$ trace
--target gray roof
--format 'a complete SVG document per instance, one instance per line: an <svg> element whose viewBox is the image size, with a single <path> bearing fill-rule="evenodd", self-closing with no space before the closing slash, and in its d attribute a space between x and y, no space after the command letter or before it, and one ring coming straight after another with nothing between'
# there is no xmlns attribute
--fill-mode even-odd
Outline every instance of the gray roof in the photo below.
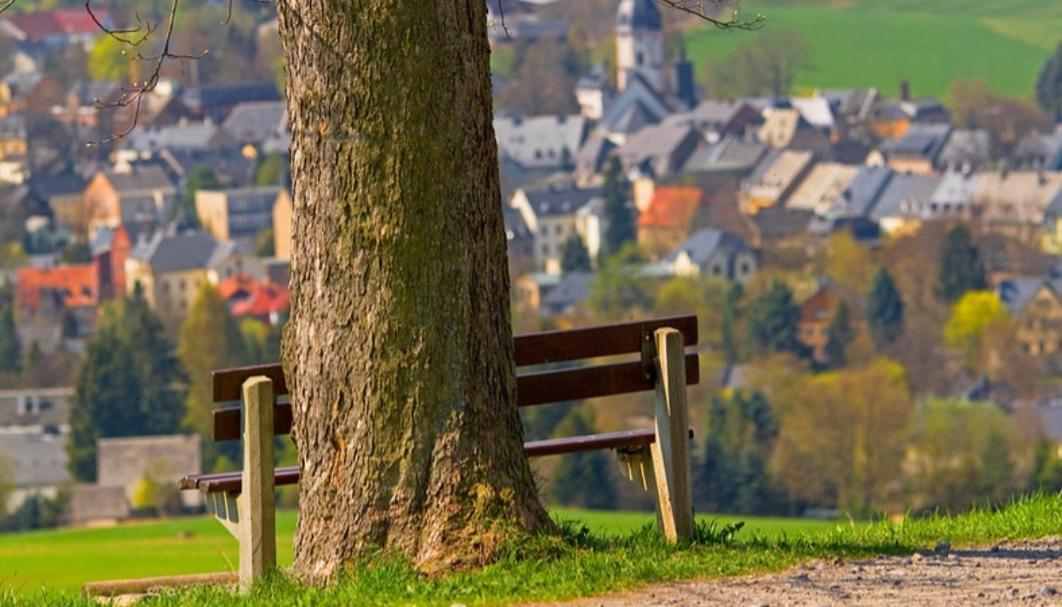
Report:
<svg viewBox="0 0 1062 607"><path fill-rule="evenodd" d="M80 80L72 84L67 94L76 98L80 106L85 107L93 106L98 102L107 102L115 99L120 95L121 91L119 83L112 81L90 80Z"/></svg>
<svg viewBox="0 0 1062 607"><path fill-rule="evenodd" d="M205 267L209 268L213 268L217 267L236 254L253 255L253 251L252 244L245 240L229 240L216 243L212 253L206 261Z"/></svg>
<svg viewBox="0 0 1062 607"><path fill-rule="evenodd" d="M627 86L613 101L606 110L600 122L605 130L612 133L631 133L649 124L654 124L661 121L673 112L666 102L638 72L631 72Z"/></svg>
<svg viewBox="0 0 1062 607"><path fill-rule="evenodd" d="M148 263L155 272L173 272L207 267L217 248L217 242L204 232L196 231L176 234L157 233L149 240L142 240L136 244L130 254L130 258Z"/></svg>
<svg viewBox="0 0 1062 607"><path fill-rule="evenodd" d="M28 389L0 390L0 428L50 426L60 426L67 423L67 416L73 393L73 388L26 388Z"/></svg>
<svg viewBox="0 0 1062 607"><path fill-rule="evenodd" d="M521 214L517 209L507 206L503 206L503 218L507 241L517 241L531 238L531 232Z"/></svg>
<svg viewBox="0 0 1062 607"><path fill-rule="evenodd" d="M602 170L612 151L616 148L615 144L601 133L596 131L585 140L574 159L577 172L584 176L596 174Z"/></svg>
<svg viewBox="0 0 1062 607"><path fill-rule="evenodd" d="M208 148L216 142L219 135L220 126L208 121L181 123L173 125L154 127L138 127L124 139L123 149L142 151L152 151L164 148L200 150Z"/></svg>
<svg viewBox="0 0 1062 607"><path fill-rule="evenodd" d="M843 192L837 209L845 216L864 216L872 213L875 206L893 174L892 170L886 167L878 167L864 166L856 175Z"/></svg>
<svg viewBox="0 0 1062 607"><path fill-rule="evenodd" d="M659 124L644 128L628 137L617 152L627 170L637 169L661 177L681 169L700 138L698 131L687 125L679 124L675 125Z"/></svg>
<svg viewBox="0 0 1062 607"><path fill-rule="evenodd" d="M767 154L768 148L765 144L755 141L727 135L714 144L704 144L698 147L690 157L683 168L685 172L699 171L750 170Z"/></svg>
<svg viewBox="0 0 1062 607"><path fill-rule="evenodd" d="M48 487L61 484L70 480L66 465L65 436L55 433L23 432L0 432L0 456L10 461L14 469L14 486L19 487Z"/></svg>
<svg viewBox="0 0 1062 607"><path fill-rule="evenodd" d="M579 188L569 184L559 184L555 183L542 188L524 191L527 198L536 216L552 216L573 214L585 206L592 200L601 196L602 192L601 188Z"/></svg>
<svg viewBox="0 0 1062 607"><path fill-rule="evenodd" d="M542 298L541 306L546 314L564 314L584 301L587 297L595 276L593 272L570 272L563 275L557 285L551 289L547 295Z"/></svg>
<svg viewBox="0 0 1062 607"><path fill-rule="evenodd" d="M617 33L629 32L636 29L662 30L662 18L654 0L621 0L617 10Z"/></svg>
<svg viewBox="0 0 1062 607"><path fill-rule="evenodd" d="M878 220L889 217L921 217L925 215L922 211L938 188L940 181L940 177L928 175L915 175L903 173L898 173L893 175L872 210L871 217Z"/></svg>
<svg viewBox="0 0 1062 607"><path fill-rule="evenodd" d="M931 201L935 203L956 205L969 205L981 178L978 174L958 171L949 171L942 176L938 187L932 196Z"/></svg>
<svg viewBox="0 0 1062 607"><path fill-rule="evenodd" d="M22 116L18 114L14 114L0 119L0 137L11 138L22 138L26 137L27 133L25 122Z"/></svg>
<svg viewBox="0 0 1062 607"><path fill-rule="evenodd" d="M242 143L260 143L285 133L287 126L286 104L282 101L251 101L237 104L230 112L221 126L224 131Z"/></svg>
<svg viewBox="0 0 1062 607"><path fill-rule="evenodd" d="M140 195L153 198L155 192L160 191L171 194L176 192L176 188L173 182L162 168L153 164L146 164L142 165L134 165L127 171L121 171L107 170L106 176L114 188L123 198Z"/></svg>
<svg viewBox="0 0 1062 607"><path fill-rule="evenodd" d="M909 130L902 138L885 142L881 147L881 151L888 156L898 155L923 157L934 161L947 140L952 128L949 124L912 124Z"/></svg>
<svg viewBox="0 0 1062 607"><path fill-rule="evenodd" d="M698 265L703 265L712 259L718 251L725 248L734 251L740 251L748 248L744 240L735 234L712 228L703 228L692 235L673 252L665 258L665 262L674 262L678 257L680 253L685 252L689 257L691 261Z"/></svg>
<svg viewBox="0 0 1062 607"><path fill-rule="evenodd" d="M563 150L567 149L571 162L579 149L586 131L586 121L582 116L546 115L526 117L518 116L496 117L493 123L499 150L524 167L559 167L564 154Z"/></svg>
<svg viewBox="0 0 1062 607"><path fill-rule="evenodd" d="M1023 137L1017 144L1012 154L1012 158L1015 166L1021 168L1043 169L1053 171L1062 170L1062 125L1058 125L1054 132L1045 134L1035 133Z"/></svg>
<svg viewBox="0 0 1062 607"><path fill-rule="evenodd" d="M1019 316L1040 290L1045 285L1059 291L1058 279L1054 279L1050 277L1020 277L1001 281L997 289L999 297L1013 317Z"/></svg>
<svg viewBox="0 0 1062 607"><path fill-rule="evenodd" d="M936 161L938 165L945 167L960 168L967 167L974 169L989 165L992 160L992 152L991 137L987 130L981 129L956 129L951 134L946 143L940 151Z"/></svg>

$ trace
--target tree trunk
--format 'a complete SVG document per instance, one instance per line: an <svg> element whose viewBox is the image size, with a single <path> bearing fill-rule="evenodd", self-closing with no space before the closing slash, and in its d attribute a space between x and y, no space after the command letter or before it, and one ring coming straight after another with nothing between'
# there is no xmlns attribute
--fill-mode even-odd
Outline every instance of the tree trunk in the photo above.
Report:
<svg viewBox="0 0 1062 607"><path fill-rule="evenodd" d="M480 0L292 0L277 4L286 62L294 193L293 242L291 260L292 313L284 339L284 359L291 379L295 418L293 433L302 472L294 571L309 581L327 581L352 562L381 548L400 552L428 573L488 563L507 536L553 528L540 502L522 447L522 434L515 403L515 379L509 311L509 285L492 114L485 4Z"/></svg>

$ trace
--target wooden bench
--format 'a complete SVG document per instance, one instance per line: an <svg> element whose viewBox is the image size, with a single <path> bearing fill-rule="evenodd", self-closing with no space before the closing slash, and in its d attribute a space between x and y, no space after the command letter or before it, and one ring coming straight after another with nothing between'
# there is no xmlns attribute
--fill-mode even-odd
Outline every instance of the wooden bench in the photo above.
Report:
<svg viewBox="0 0 1062 607"><path fill-rule="evenodd" d="M588 366L517 373L517 406L524 407L655 390L655 428L532 441L523 445L528 457L614 449L628 478L657 493L658 516L664 535L672 542L690 535L693 524L689 471L689 438L693 436L688 424L686 385L699 382L699 363L697 353L686 353L685 348L697 344L697 324L695 315L515 336L515 362L518 367L539 366L609 356L638 354L638 359ZM299 467L274 467L273 436L291 433L292 406L276 398L288 396L288 386L279 363L213 371L213 401L220 403L241 400L241 406L219 408L213 412L213 440L218 441L243 440L244 470L235 472L187 475L178 483L181 490L201 490L209 509L239 542L239 580L244 590L276 565L274 487L299 483Z"/></svg>

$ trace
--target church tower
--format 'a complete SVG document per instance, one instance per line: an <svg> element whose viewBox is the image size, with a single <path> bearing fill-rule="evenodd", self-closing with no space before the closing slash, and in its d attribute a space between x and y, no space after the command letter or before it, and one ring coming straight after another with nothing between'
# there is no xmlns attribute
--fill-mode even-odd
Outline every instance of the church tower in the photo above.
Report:
<svg viewBox="0 0 1062 607"><path fill-rule="evenodd" d="M658 91L663 90L664 80L663 33L661 14L653 0L621 0L618 7L616 35L617 43L617 82L619 90L626 89L629 73L636 72L644 78Z"/></svg>

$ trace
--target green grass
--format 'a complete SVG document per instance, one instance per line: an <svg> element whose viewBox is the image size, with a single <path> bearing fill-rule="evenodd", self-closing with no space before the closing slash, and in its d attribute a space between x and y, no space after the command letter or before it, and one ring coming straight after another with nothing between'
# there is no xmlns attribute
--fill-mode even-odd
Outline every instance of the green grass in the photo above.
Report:
<svg viewBox="0 0 1062 607"><path fill-rule="evenodd" d="M909 553L946 540L958 546L1057 534L1062 527L1062 496L1028 498L1000 511L980 511L958 517L937 517L896 524L807 524L803 521L751 520L747 528L736 532L731 525L701 521L696 540L683 546L667 546L650 527L613 534L605 531L629 529L640 521L625 514L559 512L560 517L577 514L593 531L568 524L564 540L546 538L525 542L485 570L430 579L419 576L401 559L383 558L373 565L355 569L349 578L327 590L307 589L282 576L260 587L250 597L240 598L223 589L211 588L165 594L148 603L152 605L449 605L456 602L472 605L493 605L519 601L560 599L614 592L658 581L734 575L780 569L811 558L853 557ZM92 562L101 557L100 547L84 552L93 544L85 534L111 533L109 550L145 566L165 551L175 554L187 548L172 538L179 529L196 529L196 537L185 542L207 541L206 520L149 525L103 530L33 534L5 538L0 546L0 572L8 572L24 553L38 547L54 561L52 567L107 572L106 563ZM0 605L90 605L71 591L34 592L33 586L24 584L0 591ZM282 525L290 531L291 515L282 517ZM220 550L205 546L200 555ZM101 577L121 577L116 570Z"/></svg>
<svg viewBox="0 0 1062 607"><path fill-rule="evenodd" d="M910 80L914 96L943 96L955 79L983 78L997 92L1030 100L1036 75L1056 44L1062 40L1062 2L1048 0L749 0L741 5L746 18L760 11L767 16L766 29L797 30L811 49L813 66L798 76L795 89L875 86L890 96L898 95L898 82L903 79ZM725 32L706 26L686 32L687 47L699 75L738 45L751 43L760 32Z"/></svg>

